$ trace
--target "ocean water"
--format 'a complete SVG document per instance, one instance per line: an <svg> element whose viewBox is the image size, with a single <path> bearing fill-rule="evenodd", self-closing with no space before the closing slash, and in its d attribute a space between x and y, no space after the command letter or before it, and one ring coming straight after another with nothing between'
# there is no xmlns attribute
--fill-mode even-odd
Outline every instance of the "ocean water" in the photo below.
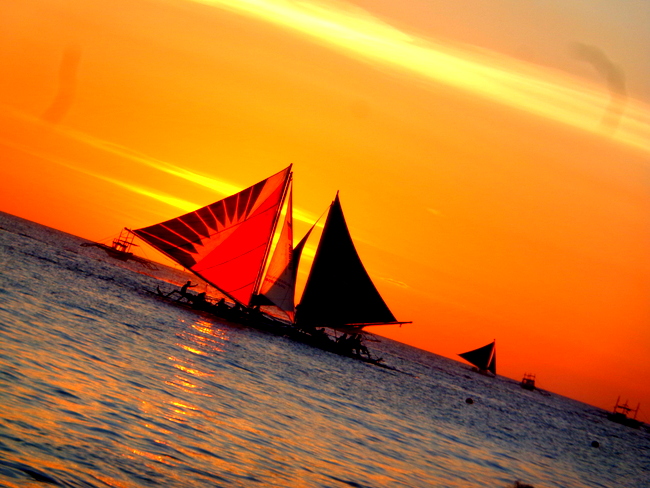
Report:
<svg viewBox="0 0 650 488"><path fill-rule="evenodd" d="M80 247L83 240L0 212L0 486L125 487L509 487L517 481L536 487L650 487L650 431L630 428L607 421L605 411L549 392L521 390L517 382L503 377L490 379L471 372L464 364L385 339L370 344L372 350L401 371L391 371L168 305L147 291L171 286L159 280L181 283L184 277L164 268L152 273L138 264L117 262L96 248Z"/></svg>

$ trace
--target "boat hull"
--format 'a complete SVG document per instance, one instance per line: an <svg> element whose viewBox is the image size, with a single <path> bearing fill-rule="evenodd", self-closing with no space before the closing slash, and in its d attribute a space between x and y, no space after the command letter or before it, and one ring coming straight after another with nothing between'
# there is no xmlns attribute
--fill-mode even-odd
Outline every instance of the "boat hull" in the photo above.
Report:
<svg viewBox="0 0 650 488"><path fill-rule="evenodd" d="M632 428L639 429L643 424L641 421L627 417L624 413L611 413L606 416L609 420Z"/></svg>
<svg viewBox="0 0 650 488"><path fill-rule="evenodd" d="M246 308L226 305L225 303L217 304L201 300L194 300L196 295L181 296L180 298L172 298L173 291L165 294L159 287L153 295L170 304L206 314L212 317L234 324L253 328L277 335L283 336L301 343L343 356L389 369L395 369L382 363L382 358L374 358L369 355L359 354L337 342L324 332L308 331L298 328L287 322L272 317L256 309Z"/></svg>

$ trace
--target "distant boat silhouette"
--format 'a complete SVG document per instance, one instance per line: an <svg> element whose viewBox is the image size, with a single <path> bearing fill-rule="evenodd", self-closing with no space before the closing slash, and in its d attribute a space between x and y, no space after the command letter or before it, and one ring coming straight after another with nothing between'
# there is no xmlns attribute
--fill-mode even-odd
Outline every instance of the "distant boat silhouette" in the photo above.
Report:
<svg viewBox="0 0 650 488"><path fill-rule="evenodd" d="M116 238L112 242L110 246L104 243L96 242L82 243L81 247L96 247L102 249L111 257L118 260L123 261L131 260L137 262L150 269L156 269L156 266L148 260L135 255L131 251L132 246L138 246L133 242L134 238L134 234L128 229L124 228Z"/></svg>
<svg viewBox="0 0 650 488"><path fill-rule="evenodd" d="M531 391L535 390L535 379L536 379L534 374L529 374L525 373L523 378L520 384L520 386L524 389Z"/></svg>
<svg viewBox="0 0 650 488"><path fill-rule="evenodd" d="M622 404L619 403L620 399L620 395L612 412L607 415L607 418L612 421L634 428L639 428L643 424L640 420L636 420L636 416L640 407L640 403L635 410L628 406L627 401ZM630 419L630 414L635 415Z"/></svg>
<svg viewBox="0 0 650 488"><path fill-rule="evenodd" d="M459 354L464 359L476 367L477 371L482 374L486 374L490 372L496 376L496 351L495 340L492 343L474 350Z"/></svg>

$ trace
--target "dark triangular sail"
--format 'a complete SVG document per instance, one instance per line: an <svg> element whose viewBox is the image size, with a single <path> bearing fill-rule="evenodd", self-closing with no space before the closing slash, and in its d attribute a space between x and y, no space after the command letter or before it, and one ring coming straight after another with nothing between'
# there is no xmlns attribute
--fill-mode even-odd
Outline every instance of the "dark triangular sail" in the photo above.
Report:
<svg viewBox="0 0 650 488"><path fill-rule="evenodd" d="M372 324L395 323L396 320L377 290L364 267L355 248L343 215L338 194L331 206L311 270L296 315L296 321L299 326L303 325L337 327L356 326L361 327Z"/></svg>
<svg viewBox="0 0 650 488"><path fill-rule="evenodd" d="M492 343L474 350L458 355L463 358L475 366L480 370L489 371L496 375L496 357L495 340Z"/></svg>
<svg viewBox="0 0 650 488"><path fill-rule="evenodd" d="M290 179L292 166L234 195L171 220L132 231L139 237L169 257L244 305L248 305L259 283L271 241Z"/></svg>

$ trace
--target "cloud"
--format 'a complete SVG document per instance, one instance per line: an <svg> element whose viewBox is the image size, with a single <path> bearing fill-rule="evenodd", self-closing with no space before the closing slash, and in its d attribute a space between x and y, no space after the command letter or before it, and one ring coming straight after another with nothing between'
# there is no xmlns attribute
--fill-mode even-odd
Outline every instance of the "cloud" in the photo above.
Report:
<svg viewBox="0 0 650 488"><path fill-rule="evenodd" d="M298 33L345 55L373 65L413 76L422 81L445 84L500 104L583 130L602 134L601 127L593 121L601 118L603 102L609 98L609 93L587 83L558 72L485 50L462 49L401 31L361 9L339 1L237 0L190 0L192 1L252 17ZM622 143L650 152L650 109L639 101L633 108L628 105L626 124L620 124L618 132L609 136Z"/></svg>
<svg viewBox="0 0 650 488"><path fill-rule="evenodd" d="M0 105L0 112L1 122L15 121L23 129L30 128L25 133L30 135L22 140L15 134L6 134L0 135L1 144L42 160L50 162L104 181L171 207L183 213L189 212L201 207L205 202L201 204L180 198L137 183L132 182L85 167L79 162L55 154L50 150L39 147L38 141L46 134L74 142L177 177L212 190L225 196L239 192L243 188L225 181L195 172L170 163L153 158L141 153L62 125L48 126L41 119L9 107ZM294 220L299 220L311 225L318 219L313 214L294 208ZM303 261L310 262L315 257L316 243L312 238L303 251ZM167 214L161 209L159 213L162 219L175 217ZM315 226L323 228L324 220L322 214Z"/></svg>
<svg viewBox="0 0 650 488"><path fill-rule="evenodd" d="M627 97L627 93L624 73L620 68L607 58L604 52L597 47L579 43L575 43L572 47L574 55L577 59L585 61L591 64L604 78L607 84L611 97L610 102L601 121L602 128L614 130L618 127L620 120L625 108Z"/></svg>
<svg viewBox="0 0 650 488"><path fill-rule="evenodd" d="M75 45L70 45L65 50L62 57L59 70L59 82L57 92L51 104L42 115L43 120L54 124L58 123L63 118L70 108L73 102L75 92L77 72L81 57L81 51L79 47Z"/></svg>
<svg viewBox="0 0 650 488"><path fill-rule="evenodd" d="M193 211L204 205L174 196L143 185L131 182L84 167L80 163L53 153L52 151L37 147L38 135L43 136L45 127L41 119L9 107L0 105L0 115L19 122L32 129L29 133L33 136L21 142L6 135L0 135L0 144L48 162L53 163L112 184L169 206L183 213ZM236 185L188 170L129 149L64 126L57 126L54 128L50 127L47 132L78 143L178 177L227 196L244 189ZM318 219L309 213L294 208L294 219L303 221L311 225ZM302 256L305 262L311 262L315 256L316 244L313 239L304 248ZM315 226L324 227L322 215ZM161 218L165 218L165 213L161 211ZM168 214L166 218L174 217Z"/></svg>
<svg viewBox="0 0 650 488"><path fill-rule="evenodd" d="M224 197L240 192L244 187L167 162L154 158L142 153L62 125L50 128L49 133L74 142L176 177L211 190ZM207 203L198 204L119 179L112 176L87 169L81 164L58 156L42 149L36 149L34 139L30 145L13 141L6 137L2 137L2 143L43 159L57 163L72 169L104 180L139 194L167 204L186 212L193 211ZM44 134L38 130L46 128L41 120L30 115L6 106L0 106L0 110L11 119L18 120L32 129L31 134ZM294 219L311 225L318 219L310 213L294 207ZM322 227L322 221L316 225Z"/></svg>

